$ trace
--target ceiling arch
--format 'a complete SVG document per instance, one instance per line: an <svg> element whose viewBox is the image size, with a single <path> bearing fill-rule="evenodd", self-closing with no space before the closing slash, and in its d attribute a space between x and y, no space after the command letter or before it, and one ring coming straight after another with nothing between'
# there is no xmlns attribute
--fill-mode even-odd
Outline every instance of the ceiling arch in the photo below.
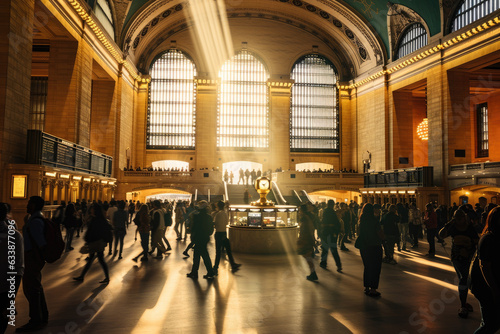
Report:
<svg viewBox="0 0 500 334"><path fill-rule="evenodd" d="M366 23L364 19L339 2L323 1L314 1L315 5L301 0L270 0L242 1L231 1L227 9L228 18L230 22L240 19L271 20L303 30L316 37L336 55L337 64L343 68L339 71L342 77L348 80L365 71L384 64L387 58L387 54L381 40ZM188 2L177 0L158 0L152 3L145 1L141 8L125 26L121 41L123 50L130 55L140 69L144 69L150 54L157 46L181 31L188 29L192 24L185 8L189 6Z"/></svg>
<svg viewBox="0 0 500 334"><path fill-rule="evenodd" d="M317 7L329 7L333 9L345 8L360 20L364 21L377 36L385 50L386 55L390 53L390 47L389 32L387 26L387 14L391 5L398 4L404 5L419 14L428 25L430 36L433 36L441 32L442 28L441 17L441 7L449 6L455 0L429 0L421 1L395 0L390 1L384 0L311 0L307 2L300 0L270 0L294 4ZM124 22L124 30L127 30L131 22L134 22L140 13L149 8L154 4L161 1L155 0L132 0ZM236 0L231 0L227 2L227 7L237 7L243 3L247 3L250 1ZM328 12L333 16L335 13ZM167 1L166 2L171 3L174 1Z"/></svg>

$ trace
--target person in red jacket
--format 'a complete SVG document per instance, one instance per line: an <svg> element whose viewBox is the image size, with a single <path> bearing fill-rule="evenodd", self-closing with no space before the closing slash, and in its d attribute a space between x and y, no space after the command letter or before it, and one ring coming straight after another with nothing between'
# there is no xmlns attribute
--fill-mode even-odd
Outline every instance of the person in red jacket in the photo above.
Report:
<svg viewBox="0 0 500 334"><path fill-rule="evenodd" d="M437 235L438 230L437 215L431 202L426 205L426 211L424 221L427 231L427 240L429 244L429 251L427 256L431 258L435 258L435 239Z"/></svg>

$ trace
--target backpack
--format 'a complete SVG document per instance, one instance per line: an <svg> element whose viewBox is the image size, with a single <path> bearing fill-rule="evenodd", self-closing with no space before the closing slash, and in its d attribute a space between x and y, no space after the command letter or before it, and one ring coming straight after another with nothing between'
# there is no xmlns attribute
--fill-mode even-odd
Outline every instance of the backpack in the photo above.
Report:
<svg viewBox="0 0 500 334"><path fill-rule="evenodd" d="M48 263L53 263L58 260L61 256L65 248L65 243L62 236L61 230L58 224L49 219L44 217L43 219L44 223L44 237L46 241L46 247L44 252L42 255L44 259ZM38 247L32 236L30 231L28 231L32 244L36 247Z"/></svg>
<svg viewBox="0 0 500 334"><path fill-rule="evenodd" d="M171 226L172 224L172 212L170 211L166 211L164 214L164 223L166 227Z"/></svg>

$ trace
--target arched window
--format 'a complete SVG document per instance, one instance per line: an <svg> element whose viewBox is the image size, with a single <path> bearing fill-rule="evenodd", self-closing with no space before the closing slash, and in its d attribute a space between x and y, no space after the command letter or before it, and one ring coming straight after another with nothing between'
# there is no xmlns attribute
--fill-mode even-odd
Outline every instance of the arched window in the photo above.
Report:
<svg viewBox="0 0 500 334"><path fill-rule="evenodd" d="M292 87L291 98L290 125L290 151L318 151L339 152L339 120L336 81L337 82L336 72L333 65L325 58L316 54L305 56L297 61L292 69L291 78L296 81Z"/></svg>
<svg viewBox="0 0 500 334"><path fill-rule="evenodd" d="M396 49L396 55L395 60L406 56L423 47L428 44L428 39L427 32L423 25L419 23L414 23L407 27L399 41L398 45Z"/></svg>
<svg viewBox="0 0 500 334"><path fill-rule="evenodd" d="M96 0L95 5L94 11L97 18L103 27L111 37L115 40L114 23L113 17L110 4L109 5L109 0Z"/></svg>
<svg viewBox="0 0 500 334"><path fill-rule="evenodd" d="M486 16L492 13L500 8L500 0L463 0L461 5L460 5L455 13L452 21L451 32L456 31Z"/></svg>
<svg viewBox="0 0 500 334"><path fill-rule="evenodd" d="M149 98L149 104L147 120L147 148L152 149L195 149L195 115L196 87L195 83L196 69L195 64L182 51L171 49L156 60L153 64L151 70L151 80Z"/></svg>
<svg viewBox="0 0 500 334"><path fill-rule="evenodd" d="M263 63L247 50L243 50L237 54L223 65L219 73L220 83L219 92L218 111L217 148L252 149L267 149L269 144L268 105L268 93L267 82L269 75Z"/></svg>

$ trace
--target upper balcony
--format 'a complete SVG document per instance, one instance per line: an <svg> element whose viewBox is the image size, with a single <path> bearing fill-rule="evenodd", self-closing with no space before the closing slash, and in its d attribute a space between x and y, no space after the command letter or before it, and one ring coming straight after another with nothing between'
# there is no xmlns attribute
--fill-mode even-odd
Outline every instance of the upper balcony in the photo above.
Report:
<svg viewBox="0 0 500 334"><path fill-rule="evenodd" d="M414 187L434 187L433 178L433 167L417 167L415 168L401 169L367 173L364 176L364 188L384 188L403 187L407 188Z"/></svg>

